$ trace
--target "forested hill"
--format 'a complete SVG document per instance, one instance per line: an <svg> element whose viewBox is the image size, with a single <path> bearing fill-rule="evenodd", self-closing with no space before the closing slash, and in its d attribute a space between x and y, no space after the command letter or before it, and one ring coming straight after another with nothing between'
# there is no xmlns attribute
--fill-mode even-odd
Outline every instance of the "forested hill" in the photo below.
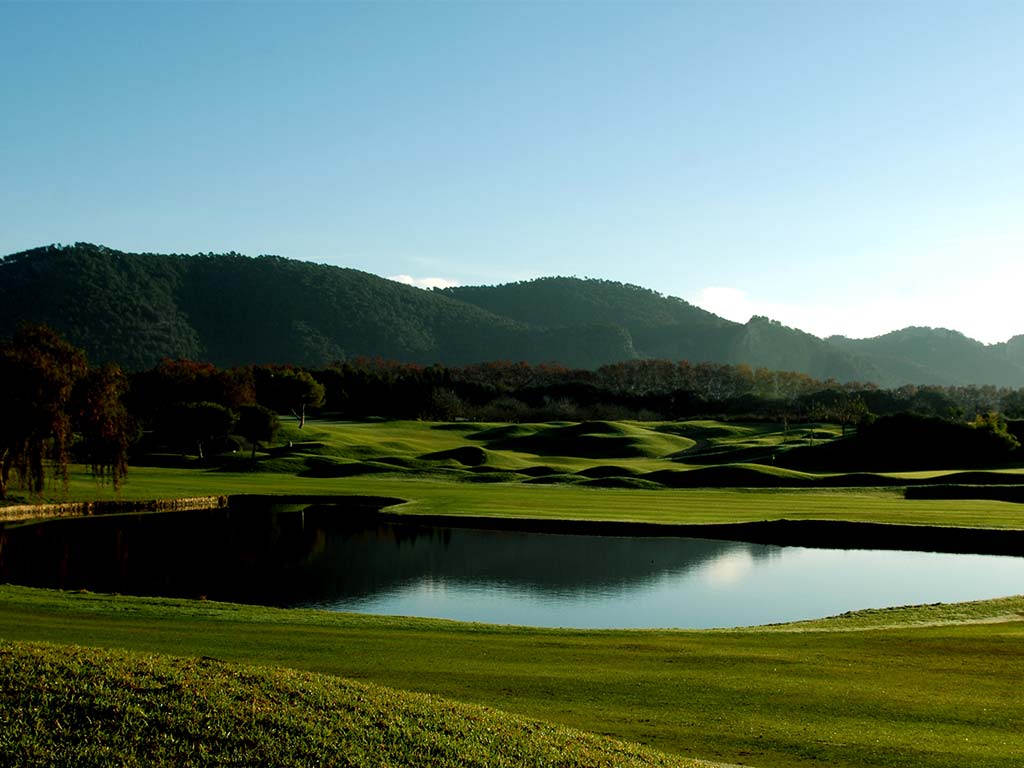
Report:
<svg viewBox="0 0 1024 768"><path fill-rule="evenodd" d="M462 364L497 359L540 361L559 360L572 367L594 367L602 363L636 358L627 332L612 324L592 324L556 331L506 318L434 291L425 291L360 271L269 256L251 258L232 253L188 256L126 253L81 242L73 246L48 246L8 256L0 262L0 337L9 336L21 319L48 323L86 351L92 361L114 360L131 369L149 368L164 357L187 357L226 366L253 363L289 363L317 367L345 357L376 356L408 362Z"/></svg>
<svg viewBox="0 0 1024 768"><path fill-rule="evenodd" d="M85 350L93 362L112 360L132 369L148 368L164 357L206 360L222 366L271 362L317 367L346 357L374 356L414 363L457 365L500 359L591 368L607 363L639 358L721 362L803 372L820 379L873 382L885 387L907 383L1024 385L1024 336L1005 344L986 346L950 331L911 328L872 340L821 339L761 317L739 325L677 299L635 286L606 281L558 277L499 286L425 291L360 271L270 256L133 254L82 243L71 246L46 246L0 259L0 337L8 337L21 320L47 322Z"/></svg>

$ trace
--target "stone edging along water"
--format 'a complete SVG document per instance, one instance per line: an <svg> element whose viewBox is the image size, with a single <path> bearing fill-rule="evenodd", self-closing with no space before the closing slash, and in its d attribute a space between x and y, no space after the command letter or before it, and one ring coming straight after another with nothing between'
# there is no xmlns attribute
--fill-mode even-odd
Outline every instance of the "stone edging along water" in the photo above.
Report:
<svg viewBox="0 0 1024 768"><path fill-rule="evenodd" d="M224 508L230 505L240 508L245 506L272 503L286 504L345 503L361 510L378 510L387 506L405 503L404 499L389 497L332 495L274 495L242 494L238 495L202 496L170 499L148 500L113 500L0 506L0 523L61 518L95 516L141 512L166 512L211 510Z"/></svg>
<svg viewBox="0 0 1024 768"><path fill-rule="evenodd" d="M228 496L202 496L185 498L154 500L138 500L126 501L122 500L71 502L52 504L20 504L0 507L0 522L13 522L29 520L115 514L149 511L185 511L221 508L227 506Z"/></svg>

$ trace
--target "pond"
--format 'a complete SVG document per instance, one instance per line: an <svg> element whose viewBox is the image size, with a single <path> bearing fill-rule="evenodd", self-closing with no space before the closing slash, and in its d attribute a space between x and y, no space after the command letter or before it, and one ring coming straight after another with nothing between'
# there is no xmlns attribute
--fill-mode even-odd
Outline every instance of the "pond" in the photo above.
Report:
<svg viewBox="0 0 1024 768"><path fill-rule="evenodd" d="M26 585L143 595L197 597L254 604L444 618L491 623L590 628L661 627L695 628L741 626L821 617L856 609L988 598L1024 592L1024 557L891 551L820 549L686 538L574 535L433 527L393 522L329 505L271 507L68 519L14 526L0 530L0 580Z"/></svg>

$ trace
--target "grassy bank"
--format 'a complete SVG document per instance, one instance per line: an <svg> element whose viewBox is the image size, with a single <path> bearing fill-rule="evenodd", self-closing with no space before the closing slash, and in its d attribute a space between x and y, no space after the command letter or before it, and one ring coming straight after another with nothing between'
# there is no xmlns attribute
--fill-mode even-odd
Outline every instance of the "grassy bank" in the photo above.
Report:
<svg viewBox="0 0 1024 768"><path fill-rule="evenodd" d="M360 765L411 768L445 766L558 766L698 768L699 763L655 752L647 748L474 706L332 677L277 668L244 666L211 660L50 645L0 642L0 764L26 766L143 766L262 765L285 766Z"/></svg>
<svg viewBox="0 0 1024 768"><path fill-rule="evenodd" d="M841 766L1017 766L1024 747L1024 597L957 606L874 611L799 625L724 631L579 631L502 627L424 620L280 610L212 603L57 593L4 586L0 590L0 637L8 640L45 641L217 659L325 673L399 689L432 694L644 744L673 754L757 766L798 766L824 763Z"/></svg>

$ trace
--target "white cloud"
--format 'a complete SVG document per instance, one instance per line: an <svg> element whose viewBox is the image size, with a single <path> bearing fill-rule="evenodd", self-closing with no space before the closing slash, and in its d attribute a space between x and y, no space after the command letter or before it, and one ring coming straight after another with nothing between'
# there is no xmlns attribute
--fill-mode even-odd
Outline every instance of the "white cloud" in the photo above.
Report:
<svg viewBox="0 0 1024 768"><path fill-rule="evenodd" d="M919 316L915 318L914 308L904 303L894 305L888 302L868 299L834 297L828 304L818 303L796 304L768 301L751 295L745 290L722 286L712 286L704 289L690 299L691 303L734 322L745 323L754 315L764 316L786 325L823 338L836 334L857 338L872 337L911 325L927 325L926 319Z"/></svg>
<svg viewBox="0 0 1024 768"><path fill-rule="evenodd" d="M389 279L401 283L425 289L456 287L460 285L459 282L439 277L423 277L419 278L404 274L389 276Z"/></svg>
<svg viewBox="0 0 1024 768"><path fill-rule="evenodd" d="M720 286L710 286L700 291L690 302L723 318L737 322L744 323L753 315L758 313L753 302L749 299L746 291L735 288Z"/></svg>
<svg viewBox="0 0 1024 768"><path fill-rule="evenodd" d="M871 338L910 326L942 327L954 330L987 344L1004 341L1012 335L1024 333L1024 323L1012 295L1013 287L1024 282L1024 266L1001 263L993 267L979 266L972 275L957 275L922 294L883 292L861 295L833 295L827 303L819 301L797 304L766 301L738 288L711 285L689 299L691 303L729 320L745 323L754 315L765 316L822 338L835 334L856 338Z"/></svg>

